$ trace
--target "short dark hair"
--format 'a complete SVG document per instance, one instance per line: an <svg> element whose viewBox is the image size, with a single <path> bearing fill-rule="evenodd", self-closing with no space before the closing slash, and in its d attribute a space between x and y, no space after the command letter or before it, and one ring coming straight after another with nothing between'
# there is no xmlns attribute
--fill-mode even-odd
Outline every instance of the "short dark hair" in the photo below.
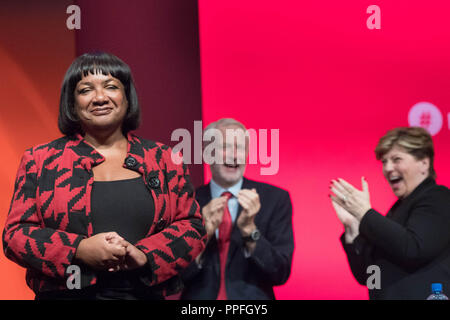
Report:
<svg viewBox="0 0 450 320"><path fill-rule="evenodd" d="M400 147L413 156L418 160L429 158L430 163L429 170L429 177L436 179L436 173L434 167L434 149L432 137L428 131L420 127L397 127L387 132L379 141L375 150L376 159L379 160L395 146Z"/></svg>
<svg viewBox="0 0 450 320"><path fill-rule="evenodd" d="M137 95L132 76L129 66L117 57L109 53L103 52L96 52L92 53L85 53L74 60L65 75L61 89L58 123L59 130L65 135L72 136L78 133L84 134L79 120L74 108L75 99L74 94L77 83L81 80L83 76L87 76L89 73L94 74L99 73L105 75L110 75L119 80L124 85L124 89L128 103L128 109L122 127L122 132L126 135L129 131L137 129L140 123L140 109Z"/></svg>

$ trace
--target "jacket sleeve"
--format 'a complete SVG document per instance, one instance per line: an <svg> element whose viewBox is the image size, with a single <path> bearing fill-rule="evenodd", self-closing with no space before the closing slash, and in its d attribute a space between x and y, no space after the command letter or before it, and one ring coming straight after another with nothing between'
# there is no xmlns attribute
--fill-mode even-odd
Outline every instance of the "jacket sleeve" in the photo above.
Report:
<svg viewBox="0 0 450 320"><path fill-rule="evenodd" d="M360 232L370 243L384 251L396 260L396 262L411 268L418 268L428 263L440 255L450 242L450 196L447 189L442 188L422 196L412 208L405 226L383 216L374 210L369 210L360 222Z"/></svg>
<svg viewBox="0 0 450 320"><path fill-rule="evenodd" d="M196 261L192 261L187 268L186 268L182 271L181 276L183 282L186 283L193 280L202 270L203 266L202 264L198 265Z"/></svg>
<svg viewBox="0 0 450 320"><path fill-rule="evenodd" d="M193 186L190 181L189 173L187 167L183 164L178 165L173 162L170 155L170 149L162 154L166 164L166 170L172 178L167 182L168 191L170 194L171 202L175 201L173 212L171 212L172 222L161 231L139 241L135 246L147 254L148 264L151 270L151 279L143 280L147 285L151 286L159 284L179 274L181 270L186 268L205 247L206 239L206 232L197 201L195 199L195 191ZM170 210L170 204L166 204L169 208L165 210Z"/></svg>
<svg viewBox="0 0 450 320"><path fill-rule="evenodd" d="M2 239L4 252L7 257L21 266L40 272L47 276L55 278L66 278L66 268L70 265L79 243L84 237L80 235L65 232L45 227L38 208L36 199L38 180L38 169L34 158L32 149L28 149L23 156L18 170L13 194L8 215L6 221Z"/></svg>
<svg viewBox="0 0 450 320"><path fill-rule="evenodd" d="M351 244L345 242L345 232L340 238L341 243L346 254L351 271L358 283L362 285L366 285L369 275L367 272L367 268L370 264L370 247L362 236L358 235Z"/></svg>
<svg viewBox="0 0 450 320"><path fill-rule="evenodd" d="M251 259L258 267L264 277L263 281L268 282L272 285L280 285L285 283L288 279L290 275L294 248L294 240L292 224L292 204L288 192L283 191L280 197L271 221L270 226L266 234L257 241L255 249L249 259Z"/></svg>

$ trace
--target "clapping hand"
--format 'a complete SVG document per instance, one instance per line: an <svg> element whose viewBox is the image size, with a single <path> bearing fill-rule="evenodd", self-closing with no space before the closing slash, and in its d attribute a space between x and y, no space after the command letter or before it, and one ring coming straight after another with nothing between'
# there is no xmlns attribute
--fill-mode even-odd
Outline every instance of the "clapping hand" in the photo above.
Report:
<svg viewBox="0 0 450 320"><path fill-rule="evenodd" d="M223 218L224 209L228 198L224 196L221 197L213 199L202 209L202 215L205 223L205 227L207 232L207 239L210 240L221 223Z"/></svg>
<svg viewBox="0 0 450 320"><path fill-rule="evenodd" d="M332 179L330 188L334 195L330 195L333 205L336 204L342 208L349 213L359 221L360 221L368 210L371 209L370 197L368 184L364 177L361 177L362 190L359 190L343 179L333 180ZM339 210L338 217L341 216L343 220L347 220L348 218L339 208L337 211L335 206L336 213Z"/></svg>
<svg viewBox="0 0 450 320"><path fill-rule="evenodd" d="M239 203L243 209L238 218L236 222L237 227L240 229L242 235L245 236L249 235L252 231L256 229L256 226L254 222L256 215L259 211L261 207L259 196L255 188L251 189L243 189L239 191L237 198Z"/></svg>
<svg viewBox="0 0 450 320"><path fill-rule="evenodd" d="M332 199L331 203L336 213L338 218L343 225L344 225L345 231L345 239L346 243L352 243L355 238L359 235L359 222L355 217L342 207L335 201Z"/></svg>

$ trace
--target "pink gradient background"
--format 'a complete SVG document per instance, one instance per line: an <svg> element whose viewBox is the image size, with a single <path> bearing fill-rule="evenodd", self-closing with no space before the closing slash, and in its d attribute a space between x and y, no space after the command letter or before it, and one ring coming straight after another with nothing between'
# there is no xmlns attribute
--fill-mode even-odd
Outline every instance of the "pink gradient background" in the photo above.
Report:
<svg viewBox="0 0 450 320"><path fill-rule="evenodd" d="M381 164L376 161L373 151L380 137L394 127L408 125L408 111L418 101L428 101L438 106L445 117L444 126L434 138L436 155L435 164L439 183L450 186L449 151L450 134L447 117L450 107L450 26L446 23L450 5L447 1L424 2L420 1L354 1L338 2L281 0L215 1L199 0L202 91L204 125L221 117L233 117L243 122L249 129L280 129L280 168L277 175L261 177L258 165L250 165L247 170L247 177L281 186L290 191L294 209L295 250L291 277L285 285L276 288L277 299L368 299L367 289L356 282L352 276L344 253L338 240L343 230L330 205L328 188L330 179L341 177L359 187L362 174L369 182L373 207L385 214L395 199L381 172ZM375 3L381 8L381 30L369 30L366 25L367 7ZM206 181L211 174L206 170Z"/></svg>

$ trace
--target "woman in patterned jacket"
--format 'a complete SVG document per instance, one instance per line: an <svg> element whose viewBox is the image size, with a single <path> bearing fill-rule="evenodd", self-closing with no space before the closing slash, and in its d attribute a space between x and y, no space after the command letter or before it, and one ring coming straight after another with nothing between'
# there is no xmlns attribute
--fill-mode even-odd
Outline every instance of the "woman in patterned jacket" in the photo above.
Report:
<svg viewBox="0 0 450 320"><path fill-rule="evenodd" d="M6 257L27 269L26 282L36 294L36 299L161 299L182 289L178 274L204 249L205 231L186 165L173 162L171 149L165 145L140 138L130 132L139 126L140 112L136 92L129 67L117 57L106 53L80 55L69 68L62 84L58 125L64 137L27 150L23 156L17 175L13 197L3 233L3 246Z"/></svg>

